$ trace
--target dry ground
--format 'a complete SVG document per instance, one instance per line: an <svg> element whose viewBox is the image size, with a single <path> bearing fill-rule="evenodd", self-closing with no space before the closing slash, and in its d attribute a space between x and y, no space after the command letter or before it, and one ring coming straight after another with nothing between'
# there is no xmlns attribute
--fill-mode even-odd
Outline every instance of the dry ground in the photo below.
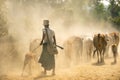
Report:
<svg viewBox="0 0 120 80"><path fill-rule="evenodd" d="M20 75L14 74L15 75L10 74L2 75L0 76L0 80L120 80L120 58L118 58L118 63L114 65L111 65L111 63L113 60L113 58L108 58L110 59L105 59L105 64L99 64L101 65L95 64L95 62L96 60L91 61L93 62L87 63L83 63L77 66L73 66L69 68L63 68L56 70L56 74L55 76L51 76L49 73L51 72L48 72L48 74L49 75L45 76L40 75L35 77L36 76L32 77L34 76L25 76L21 77Z"/></svg>

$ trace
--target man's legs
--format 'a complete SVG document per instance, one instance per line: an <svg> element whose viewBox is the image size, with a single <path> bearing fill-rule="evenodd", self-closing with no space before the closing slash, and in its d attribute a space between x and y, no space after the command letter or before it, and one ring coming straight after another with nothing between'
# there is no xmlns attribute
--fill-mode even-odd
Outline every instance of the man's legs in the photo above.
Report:
<svg viewBox="0 0 120 80"><path fill-rule="evenodd" d="M55 75L55 68L53 68L52 73L52 75Z"/></svg>
<svg viewBox="0 0 120 80"><path fill-rule="evenodd" d="M116 53L114 53L114 63L118 62L116 60Z"/></svg>
<svg viewBox="0 0 120 80"><path fill-rule="evenodd" d="M45 68L44 69L44 74L46 75L47 72Z"/></svg>

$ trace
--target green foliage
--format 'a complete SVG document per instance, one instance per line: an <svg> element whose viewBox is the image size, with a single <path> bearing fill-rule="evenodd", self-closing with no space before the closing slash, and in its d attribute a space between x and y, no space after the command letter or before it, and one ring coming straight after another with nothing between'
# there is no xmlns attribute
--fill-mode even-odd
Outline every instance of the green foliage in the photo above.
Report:
<svg viewBox="0 0 120 80"><path fill-rule="evenodd" d="M92 7L91 11L93 15L94 18L95 16L95 19L99 20L103 20L111 22L116 28L120 29L120 1L118 0L108 0L110 4L109 5L107 8L103 3L100 2L103 0L93 0Z"/></svg>
<svg viewBox="0 0 120 80"><path fill-rule="evenodd" d="M110 17L109 20L110 22L111 20L111 22L114 26L120 30L120 17L113 17L115 18Z"/></svg>
<svg viewBox="0 0 120 80"><path fill-rule="evenodd" d="M105 22L108 18L109 14L107 11L107 7L103 4L105 3L100 2L103 0L94 0L90 2L89 6L91 7L91 11L90 11L93 18L94 16L94 19L100 21L105 20Z"/></svg>
<svg viewBox="0 0 120 80"><path fill-rule="evenodd" d="M93 12L93 13L97 19L104 19L106 16L106 11L104 6L103 3L99 3L98 5L94 5L96 6L92 9L94 9Z"/></svg>
<svg viewBox="0 0 120 80"><path fill-rule="evenodd" d="M116 28L120 29L120 1L118 0L109 0L110 4L108 10L109 13L110 11L110 15L109 22L110 20L112 24L116 26Z"/></svg>
<svg viewBox="0 0 120 80"><path fill-rule="evenodd" d="M113 25L117 26L118 29L120 25L120 0L107 0L110 4L109 6L105 6L101 1L104 1L102 0L13 0L19 3L24 4L26 6L33 5L37 3L44 5L45 7L49 7L53 9L54 9L53 15L56 16L57 14L57 18L61 18L67 22L64 22L69 24L72 23L76 19L78 20L86 23L86 21L90 21L94 18L95 22L96 20L99 21L108 21L112 23ZM0 0L0 28L1 28L0 30L1 32L2 30L8 32L6 28L7 25L6 20L6 19L3 13L5 12L1 10L2 6L1 5L3 5L6 0ZM1 36L1 34L2 33L4 32L2 32L0 33Z"/></svg>

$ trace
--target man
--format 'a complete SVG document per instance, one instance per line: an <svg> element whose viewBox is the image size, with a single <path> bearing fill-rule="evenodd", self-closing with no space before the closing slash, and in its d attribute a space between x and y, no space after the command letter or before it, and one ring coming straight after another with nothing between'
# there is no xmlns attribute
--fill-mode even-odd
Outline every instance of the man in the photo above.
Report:
<svg viewBox="0 0 120 80"><path fill-rule="evenodd" d="M52 75L55 75L55 55L54 54L52 55L48 52L47 47L49 42L51 42L55 44L56 46L56 40L54 31L49 28L49 20L44 20L43 23L44 26L42 39L40 45L44 44L43 45L42 52L39 60L39 64L40 62L43 68L44 68L44 72L42 72L46 75L47 74L47 70L51 70L52 68Z"/></svg>

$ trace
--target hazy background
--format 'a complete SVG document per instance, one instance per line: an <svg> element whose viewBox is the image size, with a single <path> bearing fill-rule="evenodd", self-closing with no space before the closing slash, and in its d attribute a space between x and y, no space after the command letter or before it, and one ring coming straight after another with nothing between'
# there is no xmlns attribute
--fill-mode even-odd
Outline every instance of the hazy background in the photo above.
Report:
<svg viewBox="0 0 120 80"><path fill-rule="evenodd" d="M36 39L40 39L42 35L43 22L44 18L50 20L50 28L51 28L55 31L58 45L59 43L61 46L63 42L69 37L73 35L81 36L88 35L92 35L96 33L106 33L116 31L118 31L119 27L112 27L115 26L119 26L117 24L113 25L114 19L114 18L111 14L108 9L110 6L102 4L102 0L0 0L0 49L0 74L4 74L9 72L12 71L20 70L21 72L21 68L23 63L25 53L29 52L29 45L32 40ZM117 5L119 4L119 0L118 3L114 3ZM118 8L119 10L119 5ZM117 18L116 16L115 19Z"/></svg>

